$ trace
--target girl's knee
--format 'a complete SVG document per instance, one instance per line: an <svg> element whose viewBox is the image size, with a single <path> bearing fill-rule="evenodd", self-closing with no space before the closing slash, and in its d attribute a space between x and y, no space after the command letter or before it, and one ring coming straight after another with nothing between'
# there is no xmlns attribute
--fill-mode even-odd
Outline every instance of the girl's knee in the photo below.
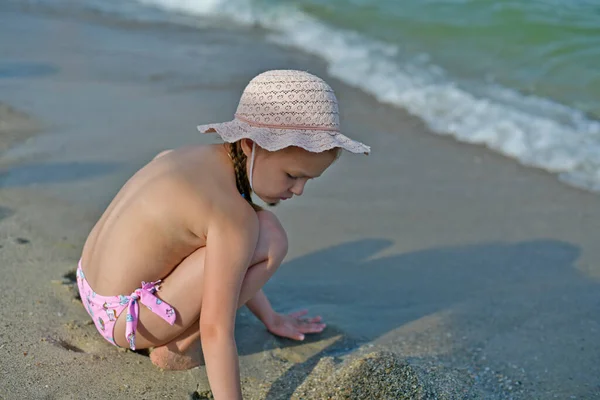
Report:
<svg viewBox="0 0 600 400"><path fill-rule="evenodd" d="M268 257L277 263L281 263L287 254L288 250L288 241L287 234L277 217L270 211L263 210L257 213L258 214L260 230L260 236L267 241L268 253Z"/></svg>

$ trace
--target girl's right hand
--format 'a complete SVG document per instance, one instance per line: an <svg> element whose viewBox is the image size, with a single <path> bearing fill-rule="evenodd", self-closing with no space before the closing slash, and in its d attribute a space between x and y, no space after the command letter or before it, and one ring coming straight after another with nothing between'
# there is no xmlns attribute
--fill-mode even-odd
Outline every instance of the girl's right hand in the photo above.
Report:
<svg viewBox="0 0 600 400"><path fill-rule="evenodd" d="M321 316L310 318L303 317L308 313L308 310L301 310L287 315L278 313L273 317L271 321L267 326L268 331L278 336L296 340L304 340L306 333L319 333L323 331L327 324L321 323Z"/></svg>

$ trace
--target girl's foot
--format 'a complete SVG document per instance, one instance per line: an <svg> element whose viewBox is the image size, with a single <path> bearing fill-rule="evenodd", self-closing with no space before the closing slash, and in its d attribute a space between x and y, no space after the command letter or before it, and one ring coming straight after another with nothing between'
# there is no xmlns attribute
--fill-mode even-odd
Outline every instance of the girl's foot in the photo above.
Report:
<svg viewBox="0 0 600 400"><path fill-rule="evenodd" d="M160 368L167 370L184 370L193 368L203 364L204 362L200 343L198 340L198 343L189 347L186 351L183 352L179 351L174 343L170 343L162 346L156 347L152 350L149 356L153 364Z"/></svg>

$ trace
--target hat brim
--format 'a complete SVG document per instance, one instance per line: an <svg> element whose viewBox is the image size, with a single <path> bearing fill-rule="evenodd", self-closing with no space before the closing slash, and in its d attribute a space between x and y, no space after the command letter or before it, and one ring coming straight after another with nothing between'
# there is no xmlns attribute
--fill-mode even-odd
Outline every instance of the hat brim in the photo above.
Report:
<svg viewBox="0 0 600 400"><path fill-rule="evenodd" d="M196 128L201 132L206 133L216 132L225 142L232 143L244 138L251 139L261 147L269 151L276 151L287 147L294 146L300 147L308 151L317 153L329 150L335 148L340 148L356 154L362 153L366 154L370 154L370 147L360 142L351 139L339 132L322 130L282 129L259 127L253 126L241 120L235 119L228 122L200 125Z"/></svg>

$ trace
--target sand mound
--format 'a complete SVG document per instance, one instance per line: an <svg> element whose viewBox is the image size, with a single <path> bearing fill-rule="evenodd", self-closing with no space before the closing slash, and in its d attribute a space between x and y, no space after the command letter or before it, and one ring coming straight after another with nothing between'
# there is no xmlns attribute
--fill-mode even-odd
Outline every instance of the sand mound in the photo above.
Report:
<svg viewBox="0 0 600 400"><path fill-rule="evenodd" d="M292 399L328 399L332 400L345 399L392 399L396 400L405 399L462 399L471 397L470 393L472 384L467 377L454 372L441 369L432 370L414 366L394 354L389 352L379 351L352 358L337 366L332 358L322 358L312 372L293 394Z"/></svg>

